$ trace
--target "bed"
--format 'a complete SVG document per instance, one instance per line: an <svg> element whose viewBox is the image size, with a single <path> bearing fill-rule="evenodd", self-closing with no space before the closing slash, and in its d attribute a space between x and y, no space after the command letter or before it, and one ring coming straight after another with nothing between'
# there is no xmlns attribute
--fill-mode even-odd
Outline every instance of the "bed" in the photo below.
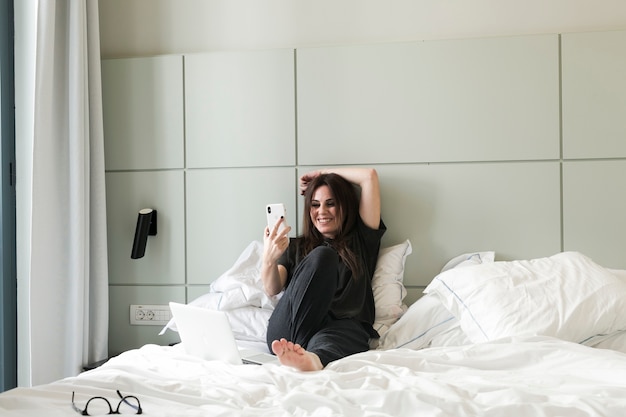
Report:
<svg viewBox="0 0 626 417"><path fill-rule="evenodd" d="M187 354L181 343L173 346L148 345L120 354L99 367L59 381L30 388L17 388L0 394L0 416L70 416L80 410L94 397L105 397L115 409L121 402L118 394L138 399L144 416L460 416L626 416L626 271L606 269L581 253L566 252L535 260L496 261L494 252L465 253L451 260L424 290L424 296L409 306L404 305L403 268L405 259L412 251L409 240L382 250L373 284L377 309L376 325L382 336L368 351L330 363L323 371L306 373L278 365L233 365L212 361L203 361ZM259 242L252 242L229 271L214 281L210 292L190 303L227 312L240 346L265 350L263 324L277 300L265 296L258 285ZM103 400L91 400L89 412L97 416L96 403ZM162 331L175 331L175 323L170 322Z"/></svg>

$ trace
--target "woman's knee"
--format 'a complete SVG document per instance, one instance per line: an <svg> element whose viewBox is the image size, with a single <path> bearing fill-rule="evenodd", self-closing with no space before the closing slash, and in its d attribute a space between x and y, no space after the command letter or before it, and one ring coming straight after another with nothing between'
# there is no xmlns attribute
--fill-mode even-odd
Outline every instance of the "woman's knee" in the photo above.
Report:
<svg viewBox="0 0 626 417"><path fill-rule="evenodd" d="M337 267L339 263L339 254L333 249L326 246L319 246L314 249L306 256L301 264L303 270L310 271L305 274L311 274L314 280L319 284L321 280L329 280L329 284L334 283L336 286L337 274Z"/></svg>
<svg viewBox="0 0 626 417"><path fill-rule="evenodd" d="M339 261L339 256L336 250L329 246L324 245L320 245L312 250L307 256L309 262L310 262L325 266L330 265L336 266Z"/></svg>

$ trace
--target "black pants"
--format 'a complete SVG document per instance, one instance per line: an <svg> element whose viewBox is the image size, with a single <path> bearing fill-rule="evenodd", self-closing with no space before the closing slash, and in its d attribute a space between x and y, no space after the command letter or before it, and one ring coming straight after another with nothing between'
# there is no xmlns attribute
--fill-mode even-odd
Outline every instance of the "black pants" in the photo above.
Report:
<svg viewBox="0 0 626 417"><path fill-rule="evenodd" d="M369 349L369 335L360 323L352 319L336 319L328 312L338 285L338 268L339 256L334 249L324 246L319 246L306 256L298 265L288 286L270 318L267 333L267 342L270 349L272 341L284 338L300 345L309 351L317 354L324 366L334 360Z"/></svg>

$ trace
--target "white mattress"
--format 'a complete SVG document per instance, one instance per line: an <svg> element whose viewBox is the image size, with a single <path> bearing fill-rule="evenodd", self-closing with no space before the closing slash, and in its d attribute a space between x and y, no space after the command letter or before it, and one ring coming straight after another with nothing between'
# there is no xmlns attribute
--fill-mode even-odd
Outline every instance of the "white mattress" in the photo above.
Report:
<svg viewBox="0 0 626 417"><path fill-rule="evenodd" d="M31 388L19 388L0 394L0 416L77 416L70 404L72 391L76 391L76 403L82 405L92 396L106 396L117 403L115 389L139 397L145 416L202 416L223 415L254 416L460 416L469 415L517 417L538 416L625 416L626 412L626 354L604 349L596 349L547 337L536 337L516 340L506 339L483 344L415 350L370 351L333 362L320 372L304 373L278 365L232 365L196 359L187 355L180 346L166 347L151 345L123 353L99 368L47 385Z"/></svg>

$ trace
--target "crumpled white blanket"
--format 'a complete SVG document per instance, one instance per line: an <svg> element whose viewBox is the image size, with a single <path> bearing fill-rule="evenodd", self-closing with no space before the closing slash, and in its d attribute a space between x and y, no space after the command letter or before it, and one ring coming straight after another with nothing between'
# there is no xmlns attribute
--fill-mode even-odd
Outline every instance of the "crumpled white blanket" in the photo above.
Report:
<svg viewBox="0 0 626 417"><path fill-rule="evenodd" d="M263 244L257 241L252 241L240 255L232 267L211 283L209 292L193 300L188 304L200 307L224 311L228 317L236 339L250 341L265 341L267 323L280 296L269 297L265 292L259 273L262 256ZM176 331L175 323L172 318L159 334L163 334L168 329Z"/></svg>
<svg viewBox="0 0 626 417"><path fill-rule="evenodd" d="M261 242L253 241L248 246L241 254L233 266L217 279L211 283L210 295L213 296L210 301L216 309L225 310L249 306L273 310L279 297L270 297L265 293L259 272L261 266L263 246Z"/></svg>
<svg viewBox="0 0 626 417"><path fill-rule="evenodd" d="M91 396L103 396L117 403L116 388L126 395L135 395L140 399L145 416L272 416L359 416L444 416L527 417L586 416L623 417L626 413L626 355L615 351L595 349L573 343L545 337L509 338L482 344L414 350L367 351L332 362L323 371L302 373L280 365L232 365L215 361L204 361L185 354L179 346L169 347L150 345L124 353L97 369L47 385L31 388L20 388L0 394L0 413L3 417L24 416L76 416L70 404L72 391L76 391L76 402L82 407Z"/></svg>

